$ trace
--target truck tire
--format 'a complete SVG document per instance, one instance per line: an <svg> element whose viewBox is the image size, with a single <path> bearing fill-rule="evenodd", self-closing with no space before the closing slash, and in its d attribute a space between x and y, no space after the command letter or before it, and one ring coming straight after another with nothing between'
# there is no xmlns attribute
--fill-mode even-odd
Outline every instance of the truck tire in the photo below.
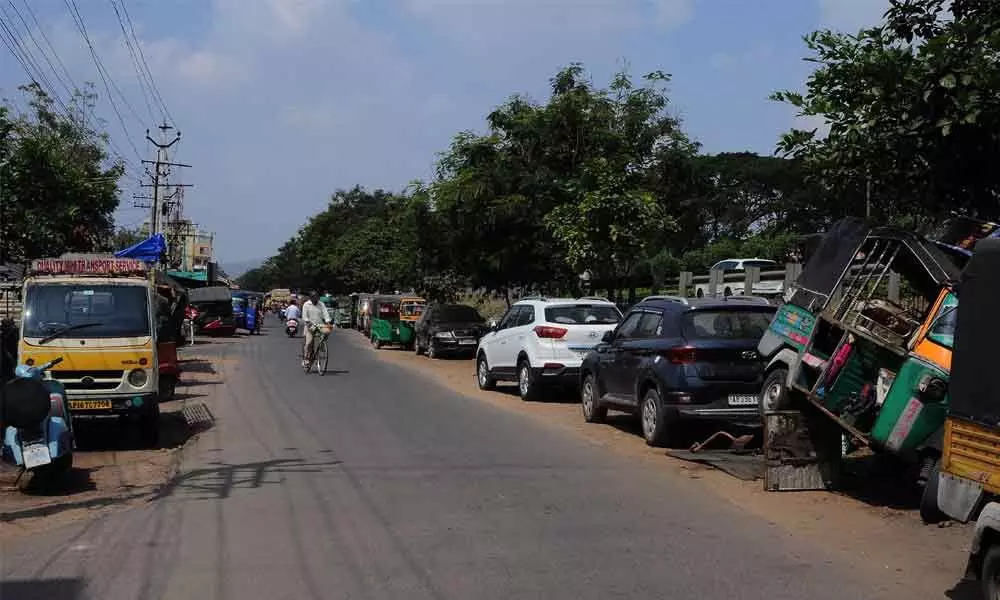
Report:
<svg viewBox="0 0 1000 600"><path fill-rule="evenodd" d="M158 404L154 405L139 415L139 433L142 444L149 448L157 448L159 444L160 430L160 412Z"/></svg>

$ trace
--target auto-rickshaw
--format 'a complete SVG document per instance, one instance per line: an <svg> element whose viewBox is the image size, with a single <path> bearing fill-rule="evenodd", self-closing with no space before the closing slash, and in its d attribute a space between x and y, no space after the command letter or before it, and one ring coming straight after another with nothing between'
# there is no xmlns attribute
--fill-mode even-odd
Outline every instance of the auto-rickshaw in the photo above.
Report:
<svg viewBox="0 0 1000 600"><path fill-rule="evenodd" d="M977 518L966 575L981 581L985 598L1000 598L1000 495L1000 378L996 377L996 346L1000 331L996 315L996 304L1000 294L1000 239L982 239L975 246L975 250L966 266L958 290L961 302L939 326L943 335L953 334L954 350L948 393L950 400L944 429L943 452L938 476L928 482L927 489L935 491L936 503L945 516L964 522Z"/></svg>
<svg viewBox="0 0 1000 600"><path fill-rule="evenodd" d="M413 341L413 328L401 325L400 318L401 296L379 295L372 298L371 328L370 339L372 344L377 348L390 344L407 345Z"/></svg>
<svg viewBox="0 0 1000 600"><path fill-rule="evenodd" d="M408 349L412 349L415 339L415 325L425 310L427 302L424 298L417 296L405 296L401 299L400 306L400 321L401 329L405 328L409 331L401 332L401 337L406 337L407 341L402 344Z"/></svg>
<svg viewBox="0 0 1000 600"><path fill-rule="evenodd" d="M833 225L801 273L791 298L779 309L757 349L768 362L760 402L764 424L765 484L766 490L819 489L837 486L842 458L859 446L900 456L919 466L918 484L929 479L940 456L942 429L948 400L947 384L951 362L951 341L940 331L957 302L953 288L961 272L952 259L934 243L905 230L869 227L859 220L848 219Z"/></svg>

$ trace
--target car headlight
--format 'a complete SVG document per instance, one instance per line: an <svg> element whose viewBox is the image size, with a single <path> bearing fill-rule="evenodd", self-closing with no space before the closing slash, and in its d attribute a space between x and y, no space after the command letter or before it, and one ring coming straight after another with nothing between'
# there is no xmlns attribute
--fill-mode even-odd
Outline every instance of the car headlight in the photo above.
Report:
<svg viewBox="0 0 1000 600"><path fill-rule="evenodd" d="M438 332L433 335L438 338L453 338L454 336L453 332L449 331L441 331L443 332Z"/></svg>
<svg viewBox="0 0 1000 600"><path fill-rule="evenodd" d="M134 387L141 388L147 384L148 380L148 375L145 369L134 369L128 373L128 383Z"/></svg>

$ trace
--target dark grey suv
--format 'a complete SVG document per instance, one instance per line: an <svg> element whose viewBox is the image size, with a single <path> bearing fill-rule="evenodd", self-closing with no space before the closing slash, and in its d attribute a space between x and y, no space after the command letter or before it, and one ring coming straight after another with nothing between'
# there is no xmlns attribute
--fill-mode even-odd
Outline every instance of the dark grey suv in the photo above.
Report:
<svg viewBox="0 0 1000 600"><path fill-rule="evenodd" d="M581 367L581 398L584 417L589 422L602 422L610 409L631 412L641 418L643 434L648 444L656 446L667 445L678 424L685 419L713 420L749 424L760 423L758 399L764 364L755 350L775 311L775 307L749 299L731 298L718 300L657 298L645 301L632 308L615 330L607 333L602 341L585 359Z"/></svg>

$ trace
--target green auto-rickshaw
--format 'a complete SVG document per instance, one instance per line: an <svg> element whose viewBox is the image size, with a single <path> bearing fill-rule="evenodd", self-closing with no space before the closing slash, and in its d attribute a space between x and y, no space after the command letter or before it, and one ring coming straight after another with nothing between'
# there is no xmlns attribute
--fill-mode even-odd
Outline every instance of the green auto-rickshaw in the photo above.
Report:
<svg viewBox="0 0 1000 600"><path fill-rule="evenodd" d="M413 340L412 328L401 326L400 320L401 296L391 295L377 295L371 298L370 311L370 341L377 349L385 345L399 345L408 346Z"/></svg>

